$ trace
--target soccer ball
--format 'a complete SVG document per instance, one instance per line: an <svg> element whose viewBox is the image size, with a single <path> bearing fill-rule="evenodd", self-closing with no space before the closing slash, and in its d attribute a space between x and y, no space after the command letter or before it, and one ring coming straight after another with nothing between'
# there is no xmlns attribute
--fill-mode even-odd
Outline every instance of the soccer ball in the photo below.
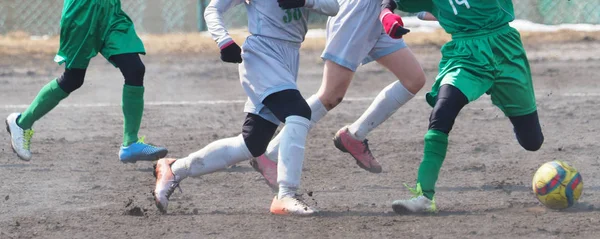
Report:
<svg viewBox="0 0 600 239"><path fill-rule="evenodd" d="M576 169L561 161L552 161L544 164L538 169L533 178L533 191L540 202L549 208L554 209L565 209L575 204L581 195L583 188L583 183L581 175Z"/></svg>

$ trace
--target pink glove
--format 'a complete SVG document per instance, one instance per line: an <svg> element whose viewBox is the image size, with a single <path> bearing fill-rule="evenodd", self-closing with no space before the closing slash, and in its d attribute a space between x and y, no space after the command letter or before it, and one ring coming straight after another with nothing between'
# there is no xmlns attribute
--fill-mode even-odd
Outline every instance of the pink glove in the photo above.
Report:
<svg viewBox="0 0 600 239"><path fill-rule="evenodd" d="M403 35L404 35L410 32L411 31L405 28L404 29L404 24L401 17L400 16L395 14L391 11L386 8L381 11L379 18L382 23L382 24L386 33L395 39L399 39L403 37Z"/></svg>

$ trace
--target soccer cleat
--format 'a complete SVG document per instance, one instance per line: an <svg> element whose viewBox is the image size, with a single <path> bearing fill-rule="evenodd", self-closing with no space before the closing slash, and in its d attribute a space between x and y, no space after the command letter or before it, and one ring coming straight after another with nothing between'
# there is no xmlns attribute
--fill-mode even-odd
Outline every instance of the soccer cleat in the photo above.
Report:
<svg viewBox="0 0 600 239"><path fill-rule="evenodd" d="M179 188L179 180L177 180L171 169L171 165L176 161L176 159L170 158L164 158L159 160L155 166L154 174L156 178L156 184L155 189L153 192L155 203L160 212L164 214L167 212L168 202L170 197L176 188Z"/></svg>
<svg viewBox="0 0 600 239"><path fill-rule="evenodd" d="M277 181L277 163L270 160L264 154L256 158L252 158L250 161L250 165L258 172L262 175L265 180L267 185L276 193L279 189Z"/></svg>
<svg viewBox="0 0 600 239"><path fill-rule="evenodd" d="M30 142L34 132L32 129L28 129L24 130L17 124L17 120L21 113L12 113L7 117L6 122L6 128L11 136L11 146L13 150L18 156L21 160L29 161L32 157L30 149Z"/></svg>
<svg viewBox="0 0 600 239"><path fill-rule="evenodd" d="M342 151L351 154L355 159L358 166L370 172L375 173L382 173L382 168L378 161L374 158L369 148L368 144L368 140L361 141L354 138L353 137L348 130L348 126L345 126L337 132L334 138L334 143L335 147Z"/></svg>
<svg viewBox="0 0 600 239"><path fill-rule="evenodd" d="M419 183L414 189L409 187L405 184L406 187L410 190L413 195L412 199L404 200L397 200L392 203L392 207L394 211L399 214L422 213L433 213L437 212L437 206L436 208L435 198L431 199L431 200L424 196L421 187Z"/></svg>
<svg viewBox="0 0 600 239"><path fill-rule="evenodd" d="M286 197L279 199L276 195L273 200L270 209L270 213L278 215L288 215L309 216L314 214L318 212L317 211L309 207L301 198L297 197Z"/></svg>
<svg viewBox="0 0 600 239"><path fill-rule="evenodd" d="M139 141L128 146L121 146L119 154L120 161L123 163L135 163L138 161L155 161L166 156L168 152L167 148L162 147L158 147L144 143L144 136Z"/></svg>

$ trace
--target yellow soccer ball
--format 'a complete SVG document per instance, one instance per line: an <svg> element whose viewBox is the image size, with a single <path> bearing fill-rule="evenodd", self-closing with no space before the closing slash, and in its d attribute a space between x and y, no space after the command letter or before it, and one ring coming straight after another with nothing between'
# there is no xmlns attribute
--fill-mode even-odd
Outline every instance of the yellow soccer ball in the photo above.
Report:
<svg viewBox="0 0 600 239"><path fill-rule="evenodd" d="M576 169L561 161L552 161L544 164L538 169L533 178L533 190L539 201L547 207L553 209L565 209L574 205L578 200L582 194L583 186L582 176Z"/></svg>

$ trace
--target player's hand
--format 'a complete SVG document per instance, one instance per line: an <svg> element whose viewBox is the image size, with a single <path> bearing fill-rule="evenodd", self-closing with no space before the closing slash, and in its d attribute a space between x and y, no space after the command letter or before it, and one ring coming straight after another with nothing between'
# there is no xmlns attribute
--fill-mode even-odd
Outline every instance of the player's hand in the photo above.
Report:
<svg viewBox="0 0 600 239"><path fill-rule="evenodd" d="M299 8L305 6L305 0L278 0L279 7L280 7L283 9L288 9Z"/></svg>
<svg viewBox="0 0 600 239"><path fill-rule="evenodd" d="M381 21L384 28L385 32L393 38L398 39L402 38L405 34L409 33L411 31L408 29L404 28L404 24L401 17L400 16L393 13L393 12L386 8L384 8L381 12L380 17L380 21Z"/></svg>
<svg viewBox="0 0 600 239"><path fill-rule="evenodd" d="M241 52L241 48L233 41L231 41L231 42L222 46L221 48L220 55L221 53L220 59L225 62L234 63L241 63L242 61Z"/></svg>

